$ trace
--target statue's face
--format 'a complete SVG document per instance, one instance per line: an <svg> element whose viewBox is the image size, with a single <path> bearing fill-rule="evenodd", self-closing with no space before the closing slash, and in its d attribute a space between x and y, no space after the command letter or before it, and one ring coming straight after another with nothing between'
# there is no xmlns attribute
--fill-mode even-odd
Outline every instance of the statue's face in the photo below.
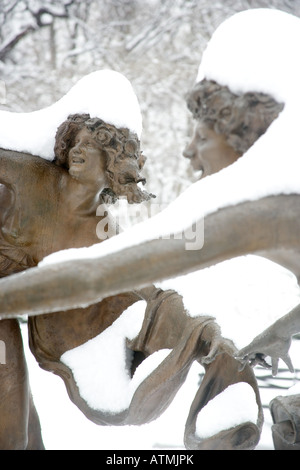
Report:
<svg viewBox="0 0 300 470"><path fill-rule="evenodd" d="M201 172L201 178L217 172L235 162L239 156L236 152L227 142L225 136L218 134L212 129L202 122L198 122L195 128L194 134L191 141L183 152L184 157L189 158L194 172Z"/></svg>
<svg viewBox="0 0 300 470"><path fill-rule="evenodd" d="M104 153L97 142L88 129L84 128L77 133L75 138L74 145L69 152L68 158L69 174L74 178L84 183L98 183L100 188L105 186L106 182L106 158Z"/></svg>

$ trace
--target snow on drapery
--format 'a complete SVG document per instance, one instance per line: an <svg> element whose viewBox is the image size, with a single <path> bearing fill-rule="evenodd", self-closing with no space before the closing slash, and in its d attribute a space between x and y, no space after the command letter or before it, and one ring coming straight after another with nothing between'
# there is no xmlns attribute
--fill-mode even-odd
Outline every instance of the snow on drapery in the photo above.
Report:
<svg viewBox="0 0 300 470"><path fill-rule="evenodd" d="M213 435L220 431L239 425L245 422L256 422L257 416L257 406L255 400L255 395L253 390L250 385L243 382L228 386L223 392L212 399L200 412L196 421L196 435L201 438L204 439ZM216 415L218 419L216 424Z"/></svg>
<svg viewBox="0 0 300 470"><path fill-rule="evenodd" d="M130 340L137 336L142 326L146 304L146 301L139 301L130 307L109 327L102 333L84 344L66 352L61 356L61 361L69 367L72 371L81 395L91 408L112 413L118 413L128 408L134 393L140 384L162 361L170 351L166 349L157 352L149 356L136 370L132 378L130 377L131 357L132 352L126 346L126 339Z"/></svg>
<svg viewBox="0 0 300 470"><path fill-rule="evenodd" d="M142 130L142 119L138 101L131 84L125 76L118 72L110 70L101 70L90 73L81 79L58 101L52 105L40 110L24 113L19 113L0 110L0 148L30 153L51 161L55 158L53 153L56 131L59 125L67 118L69 114L82 113L90 114L91 118L97 117L117 127L125 127L129 129L140 137Z"/></svg>

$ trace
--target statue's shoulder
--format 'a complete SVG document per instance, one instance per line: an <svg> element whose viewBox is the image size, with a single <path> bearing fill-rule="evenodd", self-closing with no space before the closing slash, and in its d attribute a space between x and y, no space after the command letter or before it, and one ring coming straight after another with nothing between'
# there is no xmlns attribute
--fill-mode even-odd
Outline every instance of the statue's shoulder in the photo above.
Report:
<svg viewBox="0 0 300 470"><path fill-rule="evenodd" d="M7 149L0 147L0 156L1 156L3 160L4 158L13 160L23 162L23 161L28 163L36 161L37 159L41 161L41 162L46 161L46 160L35 155L33 155L29 153L23 152Z"/></svg>
<svg viewBox="0 0 300 470"><path fill-rule="evenodd" d="M28 168L28 170L42 170L47 169L53 172L59 172L59 167L52 162L36 155L33 155L29 153L12 150L6 149L0 147L0 160L9 162L10 161L19 166L23 166L24 168Z"/></svg>
<svg viewBox="0 0 300 470"><path fill-rule="evenodd" d="M61 178L65 178L67 171L50 161L38 156L28 153L11 150L0 148L0 183L13 186L22 182L28 181L32 185L36 180L48 187L52 185L60 184Z"/></svg>

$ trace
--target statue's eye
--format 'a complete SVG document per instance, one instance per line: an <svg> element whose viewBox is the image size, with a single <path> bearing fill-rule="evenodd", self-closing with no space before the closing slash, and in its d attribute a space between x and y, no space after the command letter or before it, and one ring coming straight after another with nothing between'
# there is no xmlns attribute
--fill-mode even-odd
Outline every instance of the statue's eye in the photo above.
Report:
<svg viewBox="0 0 300 470"><path fill-rule="evenodd" d="M136 153L137 149L137 143L133 140L128 140L125 144L125 152L130 155L134 155Z"/></svg>
<svg viewBox="0 0 300 470"><path fill-rule="evenodd" d="M220 112L220 116L221 118L228 117L231 113L231 109L228 107L223 108Z"/></svg>
<svg viewBox="0 0 300 470"><path fill-rule="evenodd" d="M119 179L119 183L124 185L126 184L133 183L135 182L135 178L130 174L123 174L125 175L121 175Z"/></svg>
<svg viewBox="0 0 300 470"><path fill-rule="evenodd" d="M203 133L199 130L197 130L196 133L196 137L198 141L205 142L207 139L205 135L203 135Z"/></svg>

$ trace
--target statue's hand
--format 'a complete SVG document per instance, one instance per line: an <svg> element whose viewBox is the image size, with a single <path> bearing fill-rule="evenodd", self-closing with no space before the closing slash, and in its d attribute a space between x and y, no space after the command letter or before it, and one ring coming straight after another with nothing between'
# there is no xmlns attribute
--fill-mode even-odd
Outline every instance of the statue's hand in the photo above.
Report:
<svg viewBox="0 0 300 470"><path fill-rule="evenodd" d="M234 356L236 349L233 342L230 340L222 337L219 326L214 322L212 322L205 326L205 335L203 335L203 339L209 344L209 353L205 356L200 359L200 364L205 365L210 364L219 355L225 353L229 355Z"/></svg>
<svg viewBox="0 0 300 470"><path fill-rule="evenodd" d="M211 344L210 350L208 355L201 358L201 361L200 361L202 365L207 364L209 364L214 361L214 360L217 356L221 354L226 353L232 356L234 355L234 351L236 351L236 349L232 341L228 339L220 337L213 340Z"/></svg>
<svg viewBox="0 0 300 470"><path fill-rule="evenodd" d="M272 375L276 375L278 371L278 365L279 359L282 359L289 368L290 372L295 372L288 352L291 344L291 337L288 337L281 335L273 325L253 339L253 341L234 355L242 364L241 370L249 362L252 367L258 364L266 368L272 368ZM266 356L270 356L272 365L270 365L265 361Z"/></svg>

